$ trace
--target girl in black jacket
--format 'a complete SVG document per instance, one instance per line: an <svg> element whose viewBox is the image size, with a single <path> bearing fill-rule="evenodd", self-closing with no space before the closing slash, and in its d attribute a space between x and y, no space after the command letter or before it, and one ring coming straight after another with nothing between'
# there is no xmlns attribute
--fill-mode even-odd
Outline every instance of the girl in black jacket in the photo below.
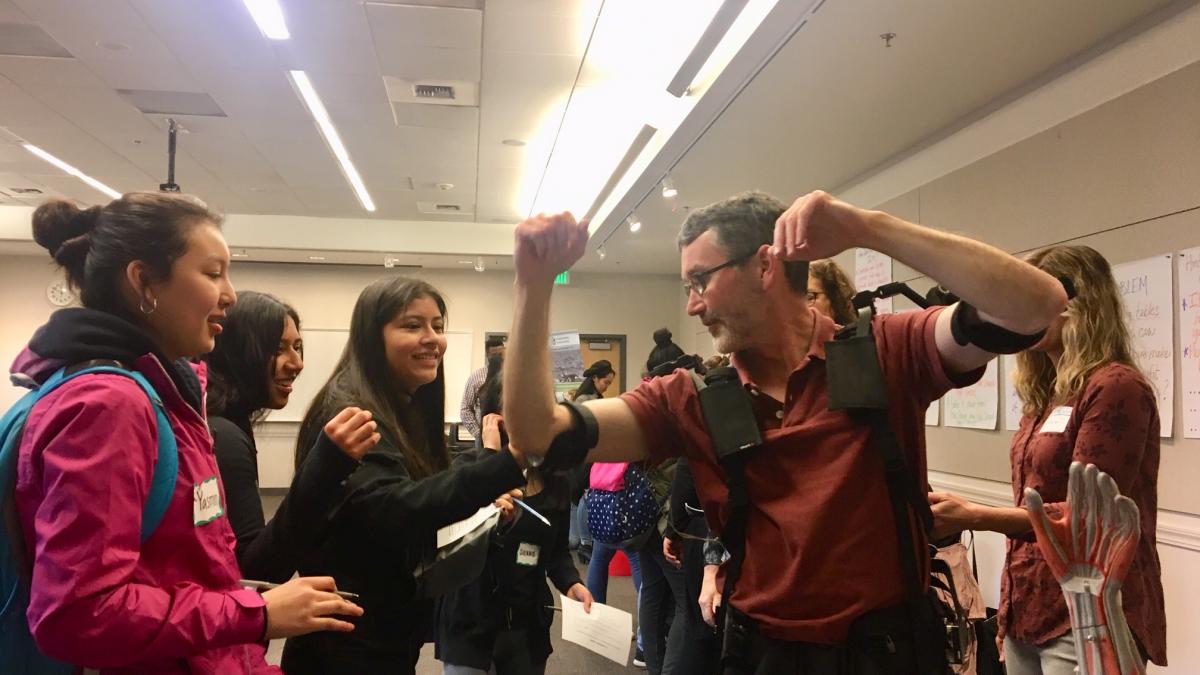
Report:
<svg viewBox="0 0 1200 675"><path fill-rule="evenodd" d="M436 552L436 530L463 519L524 482L522 457L514 450L490 454L481 460L451 469L444 431L444 375L441 361L445 348L446 304L438 291L424 281L390 276L370 284L360 295L353 310L348 344L331 378L319 392L303 421L297 447L297 462L303 462L330 413L351 404L372 411L382 438L344 483L338 505L313 525L315 544L301 554L299 569L335 577L339 589L358 593L364 611L353 632L331 638L288 640L281 665L287 673L412 673L434 618L434 607L411 571Z"/></svg>
<svg viewBox="0 0 1200 675"><path fill-rule="evenodd" d="M568 546L571 492L567 477L560 473L543 474L532 468L527 473L526 504L551 521L549 525L529 513L521 513L513 523L494 536L485 570L476 581L442 599L438 616L437 657L444 662L445 675L542 675L552 650L550 636L555 601L546 582L547 577L562 594L582 603L589 613L593 600L573 563ZM499 415L501 374L498 367L491 369L480 396L484 449L467 451L455 458L456 465L474 462L501 451L507 444L502 431L503 418Z"/></svg>

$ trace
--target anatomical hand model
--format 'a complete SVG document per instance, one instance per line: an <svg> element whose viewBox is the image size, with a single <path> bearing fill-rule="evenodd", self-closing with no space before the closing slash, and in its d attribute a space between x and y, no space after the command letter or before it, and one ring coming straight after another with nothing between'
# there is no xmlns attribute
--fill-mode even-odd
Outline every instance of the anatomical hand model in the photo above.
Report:
<svg viewBox="0 0 1200 675"><path fill-rule="evenodd" d="M1067 502L1061 517L1053 519L1046 514L1041 496L1032 487L1025 490L1026 507L1030 514L1039 547L1061 587L1069 607L1080 675L1144 675L1144 664L1125 619L1121 598L1121 585L1135 555L1140 533L1139 509L1132 500L1121 495L1114 480L1094 465L1075 462L1070 467Z"/></svg>

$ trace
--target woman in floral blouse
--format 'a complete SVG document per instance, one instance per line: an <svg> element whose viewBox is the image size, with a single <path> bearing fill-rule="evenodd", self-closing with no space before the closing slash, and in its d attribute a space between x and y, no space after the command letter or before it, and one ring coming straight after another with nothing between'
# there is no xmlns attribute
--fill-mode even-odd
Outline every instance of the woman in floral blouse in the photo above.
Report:
<svg viewBox="0 0 1200 675"><path fill-rule="evenodd" d="M974 504L956 495L934 493L930 496L935 518L935 537L966 529L995 531L1009 536L1000 600L1000 626L1007 670L1010 675L1071 675L1077 663L1068 610L1060 587L1039 551L1024 504L1024 488L1032 487L1042 495L1049 517L1060 517L1067 494L1069 465L1074 461L1094 464L1115 479L1122 493L1138 505L1141 522L1141 541L1122 588L1124 613L1144 659L1166 666L1166 631L1160 563L1156 550L1157 480L1160 456L1159 419L1154 392L1134 362L1119 292L1107 260L1087 246L1056 246L1033 253L1029 262L1052 275L1071 279L1078 294L1037 345L1017 356L1016 389L1023 403L1023 417L1010 449L1015 507L999 508Z"/></svg>

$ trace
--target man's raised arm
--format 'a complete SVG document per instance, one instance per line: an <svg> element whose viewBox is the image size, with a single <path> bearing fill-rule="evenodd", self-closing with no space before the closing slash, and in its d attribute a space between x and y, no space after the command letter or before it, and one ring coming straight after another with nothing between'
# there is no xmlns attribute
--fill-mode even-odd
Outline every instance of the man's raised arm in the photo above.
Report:
<svg viewBox="0 0 1200 675"><path fill-rule="evenodd" d="M1066 308L1067 296L1061 283L1048 274L992 246L964 237L910 223L882 212L860 209L818 190L800 198L778 219L773 252L784 259L812 260L833 255L854 246L865 247L882 252L929 276L977 310L979 320L1021 336L1037 336ZM945 310L939 318L937 326L937 345L944 365L952 372L965 372L983 365L995 355L970 343L962 345L957 342L951 327L953 313Z"/></svg>
<svg viewBox="0 0 1200 675"><path fill-rule="evenodd" d="M577 223L570 212L552 216L539 215L523 221L516 227L514 258L516 277L514 292L514 317L503 370L503 405L505 424L512 445L527 454L542 455L559 434L572 427L571 413L554 401L549 348L549 307L555 276L571 267L584 253L588 238L587 222ZM588 402L587 407L595 415L601 432L599 445L588 455L588 461L631 461L645 457L645 442L631 410L624 402L615 399Z"/></svg>

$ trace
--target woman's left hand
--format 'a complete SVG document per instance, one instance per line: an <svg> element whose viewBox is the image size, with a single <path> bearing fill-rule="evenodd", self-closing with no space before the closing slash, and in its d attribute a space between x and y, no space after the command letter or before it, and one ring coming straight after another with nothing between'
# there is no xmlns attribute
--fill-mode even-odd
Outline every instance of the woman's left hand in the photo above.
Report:
<svg viewBox="0 0 1200 675"><path fill-rule="evenodd" d="M931 534L932 539L936 541L969 529L975 529L976 511L976 505L961 496L949 493L932 492L927 495L933 515L933 526Z"/></svg>
<svg viewBox="0 0 1200 675"><path fill-rule="evenodd" d="M494 451L499 451L502 447L502 433L503 417L499 414L491 413L484 416L482 423L481 440L485 448Z"/></svg>
<svg viewBox="0 0 1200 675"><path fill-rule="evenodd" d="M512 521L515 517L516 504L513 499L519 499L523 496L523 492L519 489L515 489L498 497L494 502L494 506L500 510L500 523L506 524Z"/></svg>
<svg viewBox="0 0 1200 675"><path fill-rule="evenodd" d="M594 600L592 595L588 589L581 583L575 583L568 591L566 595L570 598L579 602L583 603L584 607L585 613L590 613Z"/></svg>

